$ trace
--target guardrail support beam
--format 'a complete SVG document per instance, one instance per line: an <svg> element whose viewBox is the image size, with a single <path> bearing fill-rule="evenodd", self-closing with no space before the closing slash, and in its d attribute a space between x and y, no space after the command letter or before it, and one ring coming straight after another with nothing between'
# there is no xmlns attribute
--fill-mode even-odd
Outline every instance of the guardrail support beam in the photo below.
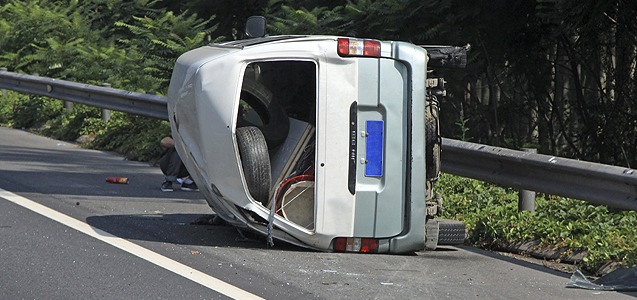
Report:
<svg viewBox="0 0 637 300"><path fill-rule="evenodd" d="M518 193L518 212L525 211L529 211L534 212L536 208L536 193L537 192L523 189L520 189ZM521 150L524 152L536 154L538 149L528 148L522 148Z"/></svg>
<svg viewBox="0 0 637 300"><path fill-rule="evenodd" d="M111 110L103 108L101 110L101 117L103 121L109 121L111 118ZM107 88L111 88L111 84L109 83L104 83L100 86Z"/></svg>
<svg viewBox="0 0 637 300"><path fill-rule="evenodd" d="M7 96L6 89L1 89L2 96L5 97ZM6 72L9 70L5 67L1 67L0 70L0 72Z"/></svg>
<svg viewBox="0 0 637 300"><path fill-rule="evenodd" d="M74 108L73 102L67 101L63 101L65 110L68 114L72 113Z"/></svg>

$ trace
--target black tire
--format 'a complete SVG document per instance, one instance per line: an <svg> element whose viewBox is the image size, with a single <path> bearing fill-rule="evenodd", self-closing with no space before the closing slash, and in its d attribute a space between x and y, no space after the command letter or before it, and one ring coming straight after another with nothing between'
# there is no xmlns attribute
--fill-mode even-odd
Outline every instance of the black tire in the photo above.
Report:
<svg viewBox="0 0 637 300"><path fill-rule="evenodd" d="M461 222L456 220L440 219L435 219L439 225L439 230L438 245L456 245L463 244L466 236L466 228L465 224Z"/></svg>
<svg viewBox="0 0 637 300"><path fill-rule="evenodd" d="M237 127L256 126L260 129L264 136L268 146L271 149L278 146L286 140L289 129L289 119L283 107L273 100L273 93L265 86L249 76L246 76L243 82L241 94L241 99L247 103L259 116L263 125L258 126L240 117L238 123Z"/></svg>
<svg viewBox="0 0 637 300"><path fill-rule="evenodd" d="M271 168L268 150L265 138L259 129L253 126L237 128L236 134L241 160L244 174L250 195L257 201L266 206L269 199L269 193L271 181Z"/></svg>
<svg viewBox="0 0 637 300"><path fill-rule="evenodd" d="M439 118L438 120L439 109L437 103L428 100L425 109L425 152L426 174L426 179L434 181L438 178L441 166L441 142L439 130Z"/></svg>

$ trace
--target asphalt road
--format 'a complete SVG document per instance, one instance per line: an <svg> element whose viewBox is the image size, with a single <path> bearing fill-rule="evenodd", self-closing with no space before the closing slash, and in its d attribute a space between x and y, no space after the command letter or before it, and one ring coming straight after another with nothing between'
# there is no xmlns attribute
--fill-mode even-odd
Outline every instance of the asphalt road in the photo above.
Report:
<svg viewBox="0 0 637 300"><path fill-rule="evenodd" d="M159 187L163 178L158 168L145 163L127 161L115 154L79 148L75 145L38 136L23 131L0 128L0 299L203 299L226 298L225 294L238 298L295 299L321 298L334 299L634 299L637 293L600 292L566 288L570 274L562 273L537 265L466 246L452 247L409 255L370 255L315 252L278 242L274 248L267 248L265 240L242 234L230 226L200 224L195 221L212 213L199 192L160 192ZM129 177L129 184L112 184L104 181L109 176Z"/></svg>

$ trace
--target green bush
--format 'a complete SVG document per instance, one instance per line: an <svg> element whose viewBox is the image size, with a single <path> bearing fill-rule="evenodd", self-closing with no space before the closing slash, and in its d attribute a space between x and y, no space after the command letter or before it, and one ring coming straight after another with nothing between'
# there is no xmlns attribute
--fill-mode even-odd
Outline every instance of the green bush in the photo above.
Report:
<svg viewBox="0 0 637 300"><path fill-rule="evenodd" d="M159 145L159 141L170 133L168 122L130 115L118 112L113 112L110 121L106 122L102 128L97 131L101 134L97 135L95 140L88 145L90 148L116 151L124 154L127 158L132 160L149 161L157 159L162 151Z"/></svg>
<svg viewBox="0 0 637 300"><path fill-rule="evenodd" d="M461 220L466 223L469 230L469 242L485 248L500 247L520 242L537 241L543 247L558 251L565 256L576 252L585 251L586 255L579 265L584 269L594 272L603 265L610 262L617 262L623 265L630 266L637 264L637 238L637 211L614 211L605 206L593 205L583 201L554 196L541 195L536 199L536 212L518 212L517 201L517 190L501 188L496 185L443 173L435 188L444 198L445 217Z"/></svg>
<svg viewBox="0 0 637 300"><path fill-rule="evenodd" d="M63 104L59 101L51 101L49 98L14 93L12 92L6 92L7 95L0 98L0 123L15 128L35 128L43 126L46 122L62 114L63 110Z"/></svg>
<svg viewBox="0 0 637 300"><path fill-rule="evenodd" d="M173 66L178 56L186 51L206 44L212 40L211 35L217 25L210 24L213 18L209 17L204 20L189 12L173 13L160 1L136 0L132 1L116 0L109 1L95 0L86 1L10 0L0 4L0 66L6 67L11 71L32 74L36 72L43 76L97 85L108 82L115 88L140 92L166 93ZM0 98L0 123L17 128L25 128L60 140L75 141L81 134L96 139L85 146L122 152L129 159L146 161L156 159L160 151L158 141L169 132L167 123L160 121L113 112L111 122L101 120L100 109L76 104L72 112L66 113L61 100L10 93Z"/></svg>
<svg viewBox="0 0 637 300"><path fill-rule="evenodd" d="M81 135L90 130L89 124L91 124L97 120L101 120L101 109L83 105L75 104L71 113L66 113L60 114L55 118L49 121L45 129L41 133L56 139L68 141L74 141ZM51 102L59 102L52 100L47 100Z"/></svg>

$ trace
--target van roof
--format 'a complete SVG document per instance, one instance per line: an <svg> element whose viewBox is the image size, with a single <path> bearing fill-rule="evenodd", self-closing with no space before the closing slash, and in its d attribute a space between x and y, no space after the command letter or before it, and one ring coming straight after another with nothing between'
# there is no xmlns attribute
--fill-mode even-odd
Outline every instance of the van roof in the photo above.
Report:
<svg viewBox="0 0 637 300"><path fill-rule="evenodd" d="M238 40L220 43L212 44L209 46L240 48L262 44L273 42L276 42L293 39L304 38L308 36L296 35L281 35L279 36L269 36L257 38Z"/></svg>

